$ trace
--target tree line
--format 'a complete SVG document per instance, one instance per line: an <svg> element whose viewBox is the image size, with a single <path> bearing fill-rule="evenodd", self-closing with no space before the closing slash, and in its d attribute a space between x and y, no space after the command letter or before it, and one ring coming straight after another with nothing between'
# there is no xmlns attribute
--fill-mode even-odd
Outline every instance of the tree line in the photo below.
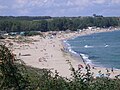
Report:
<svg viewBox="0 0 120 90"><path fill-rule="evenodd" d="M32 17L24 16L14 17L10 16L8 18L8 16L6 17L0 16L0 30L3 31L12 32L10 31L14 32L29 31L40 31L44 32L49 31L62 31L60 30L64 31L68 29L74 31L78 29L81 29L94 26L102 28L106 28L111 26L116 27L120 26L120 18L118 17L52 17L48 16L40 17Z"/></svg>

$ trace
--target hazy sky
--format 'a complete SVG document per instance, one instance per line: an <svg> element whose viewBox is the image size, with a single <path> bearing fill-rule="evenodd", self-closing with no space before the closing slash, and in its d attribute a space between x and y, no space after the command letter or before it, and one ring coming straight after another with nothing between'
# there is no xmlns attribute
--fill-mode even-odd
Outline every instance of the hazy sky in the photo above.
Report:
<svg viewBox="0 0 120 90"><path fill-rule="evenodd" d="M52 16L90 16L94 14L94 13L97 14L105 16L120 16L120 0L0 0L0 15L5 15L10 16L8 15L17 16L22 16L20 15L27 16L35 16L39 15L39 16L43 15Z"/></svg>

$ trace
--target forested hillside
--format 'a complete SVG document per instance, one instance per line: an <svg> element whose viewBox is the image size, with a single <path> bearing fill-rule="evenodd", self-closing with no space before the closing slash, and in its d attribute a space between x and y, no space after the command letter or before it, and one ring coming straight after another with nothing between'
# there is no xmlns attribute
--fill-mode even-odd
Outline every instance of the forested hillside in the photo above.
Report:
<svg viewBox="0 0 120 90"><path fill-rule="evenodd" d="M107 27L114 26L112 27L120 26L120 18L118 17L58 17L42 16L33 17L25 16L20 16L16 17L10 16L0 16L0 29L1 31L5 31L9 32L14 31L20 32L21 31L52 31L50 30L55 31L64 30L62 31L69 29L73 31L79 29L87 28L87 27L91 26L102 27L106 28Z"/></svg>

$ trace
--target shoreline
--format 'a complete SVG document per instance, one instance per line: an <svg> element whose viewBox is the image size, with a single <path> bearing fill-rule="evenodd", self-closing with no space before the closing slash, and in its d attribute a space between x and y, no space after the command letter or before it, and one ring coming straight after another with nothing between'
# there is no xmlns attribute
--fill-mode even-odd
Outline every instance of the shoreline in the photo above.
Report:
<svg viewBox="0 0 120 90"><path fill-rule="evenodd" d="M42 38L39 36L25 37L25 39L27 38L31 40L30 43L19 43L13 40L11 40L9 41L13 43L13 53L16 54L16 57L24 61L26 64L27 65L37 68L44 69L42 68L49 69L54 73L56 69L57 70L61 76L66 77L71 77L70 65L68 64L68 60L70 61L72 65L75 69L76 70L78 70L78 66L79 64L83 65L82 72L85 73L86 71L85 66L82 60L82 58L79 59L75 57L69 52L65 52L64 50L65 48L63 44L64 42L62 41L67 40L76 37L80 36L94 34L92 33L108 32L108 31L108 29L94 30L87 30L86 28L86 30L79 32L64 33L59 34L52 38L48 38L50 37L48 35L46 38ZM93 75L95 78L97 74L98 76L98 72L101 71L101 73L107 74L106 69L107 68L101 67L94 67L95 69L92 68L94 66L91 66L91 71L95 74ZM111 72L111 77L109 78L115 78L113 77L119 74L120 74L120 70L114 70L114 72L113 74L109 68L110 74ZM109 30L110 31L118 31L113 29L111 30Z"/></svg>
<svg viewBox="0 0 120 90"><path fill-rule="evenodd" d="M109 31L106 31L107 29L105 29L105 31L103 30L99 32L98 31L96 31L92 33L92 32L91 33L83 34L83 35L73 36L73 37L68 38L62 41L64 44L63 44L63 47L65 47L69 53L74 54L76 56L82 57L83 60L83 56L81 55L83 53L79 54L73 50L71 49L71 47L69 43L67 43L67 42L69 39L71 40L71 39L74 39L78 37L87 36L88 35L96 34L96 33L104 33L104 32L114 32L114 31L120 31L120 28L117 29L115 30L115 29L113 29ZM103 67L102 65L101 67ZM100 66L97 66L100 67ZM68 46L66 47L66 46ZM83 32L84 33L84 32ZM68 48L67 47L68 47ZM85 60L86 61L86 60Z"/></svg>
<svg viewBox="0 0 120 90"><path fill-rule="evenodd" d="M92 33L86 33L86 34L82 34L82 35L74 36L66 39L62 41L64 44L69 44L69 43L66 43L68 39L69 40L69 39L74 39L78 37L81 37L81 36L87 36L87 35L96 34L96 33L104 33L104 32L114 32L114 31L120 31L120 28L117 29L113 29L109 31L106 28L105 31L103 30L99 32L97 32L96 31ZM73 55L73 58L77 58L78 61L81 60L82 62L84 62L84 65L87 65L87 61L83 58L83 56L80 54L80 55L78 55L79 54L74 51L74 50L71 49L70 47L72 46L69 46L69 48L67 48L68 50L67 50L67 53L69 53ZM96 67L96 68L99 68L100 70L107 69L107 70L111 70L112 69L104 66L95 65L95 64L89 63L90 67ZM118 70L120 74L120 69L114 68L115 71ZM116 78L112 76L111 78ZM66 46L65 45L63 45L66 48ZM71 51L68 51L71 50ZM75 52L73 53L73 52ZM84 33L84 32L83 32ZM65 41L65 42L64 41ZM70 49L69 48L70 48Z"/></svg>

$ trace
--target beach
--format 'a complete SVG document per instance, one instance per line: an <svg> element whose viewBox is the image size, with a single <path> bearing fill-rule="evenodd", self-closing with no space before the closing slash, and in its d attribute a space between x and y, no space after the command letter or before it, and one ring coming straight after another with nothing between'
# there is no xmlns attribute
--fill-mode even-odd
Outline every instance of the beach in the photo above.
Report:
<svg viewBox="0 0 120 90"><path fill-rule="evenodd" d="M44 33L46 34L46 37L44 38L40 36L34 36L24 37L29 39L29 42L20 42L13 40L9 39L5 40L10 42L8 43L12 43L14 44L10 47L12 51L16 56L16 58L21 59L26 65L37 68L43 69L48 69L52 71L52 72L56 72L54 71L57 70L61 76L66 77L71 77L71 70L70 62L74 69L77 70L79 69L77 68L81 68L83 74L84 73L86 72L85 66L86 68L86 65L84 61L81 57L79 59L75 57L72 53L66 51L65 49L66 49L63 43L64 43L65 40L73 38L79 36L88 35L94 33L106 32L110 31L119 30L117 29L94 29L90 30L86 29L81 31L75 32L62 32L55 35L51 37L52 36L47 35L48 32ZM105 69L107 68L101 67L97 67L90 65L91 72L92 72L95 77L100 73L105 75L109 73L110 73L110 78L114 78L115 76L120 74L120 70L114 70L114 72L109 68Z"/></svg>

